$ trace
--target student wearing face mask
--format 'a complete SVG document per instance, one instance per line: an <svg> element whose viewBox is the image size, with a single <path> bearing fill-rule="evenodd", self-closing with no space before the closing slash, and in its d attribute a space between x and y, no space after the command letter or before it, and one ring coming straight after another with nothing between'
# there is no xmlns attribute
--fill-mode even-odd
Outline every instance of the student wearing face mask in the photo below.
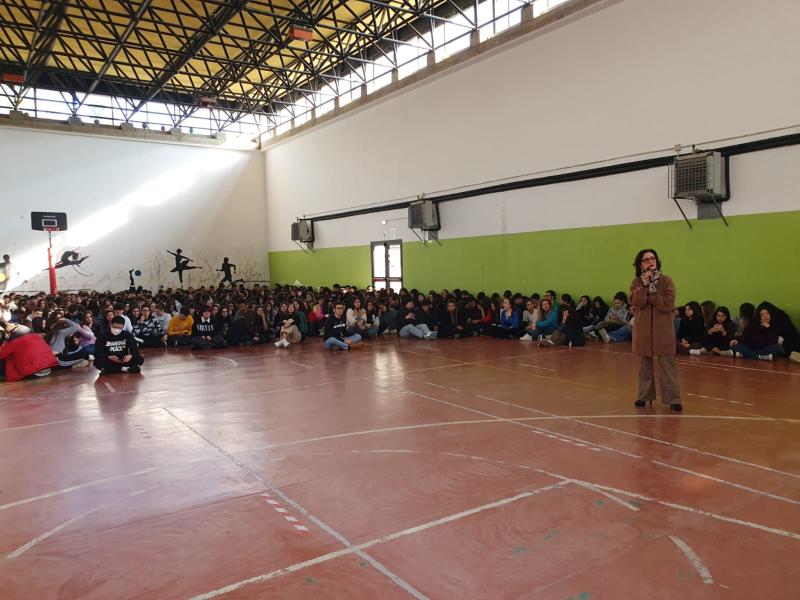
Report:
<svg viewBox="0 0 800 600"><path fill-rule="evenodd" d="M111 329L97 337L95 352L95 367L99 369L101 375L120 372L139 373L140 367L144 361L143 357L139 354L137 345L132 334L124 330L125 322L121 316L115 316L111 321Z"/></svg>

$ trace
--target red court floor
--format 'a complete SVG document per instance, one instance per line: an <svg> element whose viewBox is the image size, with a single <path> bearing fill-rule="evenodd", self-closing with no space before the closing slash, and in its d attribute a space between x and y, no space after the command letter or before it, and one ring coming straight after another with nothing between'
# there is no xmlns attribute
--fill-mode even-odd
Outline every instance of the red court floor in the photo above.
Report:
<svg viewBox="0 0 800 600"><path fill-rule="evenodd" d="M636 362L626 345L539 349L533 344L481 338L430 342L399 340L393 335L349 353L324 351L316 340L283 351L267 346L203 353L169 350L150 352L142 374L99 377L89 367L36 381L0 385L0 599L206 599L211 598L462 599L798 598L800 578L800 365L701 357L678 357L686 414L676 416L661 406L635 410Z"/></svg>

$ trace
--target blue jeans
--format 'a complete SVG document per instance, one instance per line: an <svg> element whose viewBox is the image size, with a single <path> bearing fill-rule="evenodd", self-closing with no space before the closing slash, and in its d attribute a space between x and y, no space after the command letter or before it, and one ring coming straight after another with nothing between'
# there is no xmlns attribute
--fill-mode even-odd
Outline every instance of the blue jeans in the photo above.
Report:
<svg viewBox="0 0 800 600"><path fill-rule="evenodd" d="M777 355L781 355L781 349L779 345L766 346L760 349L754 350L741 343L739 343L731 347L734 353L740 353L743 358L752 359L758 359L759 356L768 354Z"/></svg>
<svg viewBox="0 0 800 600"><path fill-rule="evenodd" d="M337 338L331 337L326 339L324 343L324 347L329 350L338 348L342 350L348 350L349 346L345 341ZM355 334L346 337L345 340L350 340L354 343L360 342L362 339L359 334Z"/></svg>
<svg viewBox="0 0 800 600"><path fill-rule="evenodd" d="M423 339L432 333L426 324L422 323L417 325L409 324L402 327L399 332L400 337L403 338L415 337L421 339Z"/></svg>
<svg viewBox="0 0 800 600"><path fill-rule="evenodd" d="M616 330L607 332L610 338L613 342L617 342L630 341L632 338L632 328L627 324Z"/></svg>

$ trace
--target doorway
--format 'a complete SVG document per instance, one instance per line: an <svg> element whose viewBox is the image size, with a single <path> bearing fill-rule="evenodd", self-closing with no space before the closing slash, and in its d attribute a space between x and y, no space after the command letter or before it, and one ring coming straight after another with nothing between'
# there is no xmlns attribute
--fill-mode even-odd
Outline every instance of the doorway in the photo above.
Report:
<svg viewBox="0 0 800 600"><path fill-rule="evenodd" d="M396 293L403 285L402 240L397 240L371 242L372 278L372 287L378 290L392 288Z"/></svg>

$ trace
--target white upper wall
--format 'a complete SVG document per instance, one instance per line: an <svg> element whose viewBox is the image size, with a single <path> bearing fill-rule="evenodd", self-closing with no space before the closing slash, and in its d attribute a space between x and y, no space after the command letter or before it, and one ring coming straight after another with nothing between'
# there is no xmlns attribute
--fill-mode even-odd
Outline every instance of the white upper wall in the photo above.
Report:
<svg viewBox="0 0 800 600"><path fill-rule="evenodd" d="M47 234L30 230L31 211L52 211L68 213L69 231L54 235L54 263L66 250L76 250L89 257L81 266L83 274L70 267L57 270L59 287L65 289L87 288L119 290L128 288L128 269L141 269L142 275L135 283L150 287L178 285L177 275L169 272L175 260L165 252L179 247L203 269L186 271L184 285L218 282L221 274L213 272L227 255L247 279L264 279L267 274L266 256L267 244L265 185L263 156L258 152L211 149L54 133L12 128L0 128L0 169L2 217L0 224L0 254L11 254L15 274L11 287L28 290L47 289Z"/></svg>
<svg viewBox="0 0 800 600"><path fill-rule="evenodd" d="M579 19L344 118L270 148L266 154L270 250L296 249L289 237L289 225L297 216L375 202L487 180L631 154L761 131L798 123L800 80L795 76L800 52L800 1L780 0L763 3L746 0L623 0ZM541 189L444 204L441 238L611 223L663 220L681 218L666 196L666 170L586 182L564 218L564 211L541 209L549 194ZM365 216L317 224L319 246L353 245L383 238L381 219L404 218L404 212ZM783 189L756 202L739 195L725 206L729 213L750 213L789 209ZM400 220L396 222L397 237L415 239ZM735 159L741 167L759 162L752 155ZM756 169L751 186L758 186L763 175ZM570 186L557 186L562 197ZM781 155L794 160L795 152ZM508 209L501 220L496 214Z"/></svg>

